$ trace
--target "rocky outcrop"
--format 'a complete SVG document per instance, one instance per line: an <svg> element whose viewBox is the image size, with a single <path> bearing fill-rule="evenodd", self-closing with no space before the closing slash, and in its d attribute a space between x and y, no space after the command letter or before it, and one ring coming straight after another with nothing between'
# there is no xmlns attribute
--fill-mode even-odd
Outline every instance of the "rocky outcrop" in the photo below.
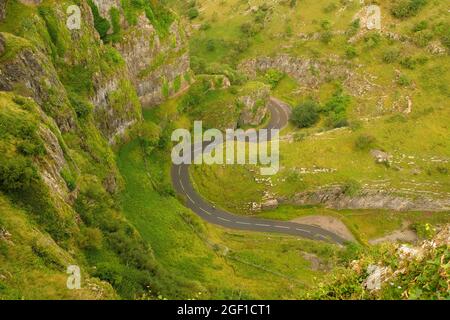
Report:
<svg viewBox="0 0 450 320"><path fill-rule="evenodd" d="M239 69L246 73L249 77L254 78L261 72L266 72L271 69L275 69L285 73L299 82L304 87L306 92L310 89L316 89L322 84L334 80L338 80L342 81L344 86L349 93L355 96L361 96L368 92L381 89L367 79L371 75L361 76L360 73L355 71L355 66L348 62L335 57L331 57L327 59L313 59L297 57L283 54L272 57L261 57L248 60L239 65Z"/></svg>
<svg viewBox="0 0 450 320"><path fill-rule="evenodd" d="M69 106L69 102L64 87L58 77L57 73L49 59L40 51L32 47L30 43L26 40L6 33L1 33L0 36L0 47L7 48L3 55L8 57L0 64L0 90L5 91L19 91L23 96L32 97L48 114L54 118L58 126L62 132L73 131L76 127L75 114ZM8 49L8 43L14 43L15 47Z"/></svg>
<svg viewBox="0 0 450 320"><path fill-rule="evenodd" d="M268 211L276 209L278 206L278 200L276 199L269 199L265 201L261 204L261 208L262 210L266 210Z"/></svg>
<svg viewBox="0 0 450 320"><path fill-rule="evenodd" d="M240 108L239 126L256 126L260 125L263 120L266 116L268 111L268 105L270 98L270 88L262 83L256 82L249 82L242 90L238 99L238 104Z"/></svg>
<svg viewBox="0 0 450 320"><path fill-rule="evenodd" d="M6 8L7 0L0 0L0 21L1 21L5 18L6 12Z"/></svg>
<svg viewBox="0 0 450 320"><path fill-rule="evenodd" d="M66 201L69 201L68 193L69 191L65 182L61 176L61 172L66 165L66 160L62 149L56 136L48 127L42 126L40 129L40 135L44 143L46 151L46 155L39 163L41 175L44 181L52 191Z"/></svg>
<svg viewBox="0 0 450 320"><path fill-rule="evenodd" d="M436 199L419 195L413 198L405 197L392 192L368 189L364 189L360 191L355 195L347 195L344 187L339 186L335 186L312 191L300 192L291 197L282 197L278 199L280 203L299 205L324 205L325 207L339 210L346 209L382 209L400 211L446 211L450 210L450 199L446 198Z"/></svg>
<svg viewBox="0 0 450 320"><path fill-rule="evenodd" d="M389 154L383 151L374 149L375 150L371 150L370 152L376 163L381 164L389 164L392 160L392 155Z"/></svg>

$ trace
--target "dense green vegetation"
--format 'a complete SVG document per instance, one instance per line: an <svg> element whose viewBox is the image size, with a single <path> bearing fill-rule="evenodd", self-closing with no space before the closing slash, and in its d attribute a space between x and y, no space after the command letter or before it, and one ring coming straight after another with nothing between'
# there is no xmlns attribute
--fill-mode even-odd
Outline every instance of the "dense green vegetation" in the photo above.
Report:
<svg viewBox="0 0 450 320"><path fill-rule="evenodd" d="M284 203L272 210L253 210L269 198L290 198L299 193L339 186L344 197L356 197L369 189L382 190L414 201L424 196L437 200L447 199L450 192L449 103L449 26L446 3L435 1L417 0L377 1L382 11L383 32L369 31L359 17L366 9L357 1L304 0L300 1L176 1L120 0L120 7L99 8L93 0L45 0L37 5L27 5L18 0L8 0L5 19L0 22L0 74L9 76L0 79L0 190L0 299L297 299L448 299L448 246L437 235L450 220L449 213L424 210L401 212L386 209L336 210L324 207ZM234 213L284 221L308 218L332 218L342 223L356 241L344 247L288 236L231 230L205 223L182 204L186 201L174 193L170 175L171 134L175 128L191 129L194 120L203 120L204 127L224 129L237 126L243 107L238 98L265 87L271 95L292 105L292 121L282 132L280 173L270 177L259 176L257 166L192 166L190 174L196 190L215 205ZM138 80L128 77L130 68L119 51L133 42L132 36L143 36L138 28L142 19L152 25L158 36L148 41L155 54L150 63L136 72ZM433 239L440 244L434 248L426 247L422 260L400 258L397 244L377 244L397 232L410 232L420 240ZM155 76L161 78L162 104L143 111L134 82ZM375 293L363 288L372 263L403 271ZM169 80L157 73L189 50L191 69ZM65 24L66 7L72 4L82 4L82 29L70 33ZM67 265L80 265L83 277L82 290L71 291L66 289ZM190 47L172 51L178 43L173 29L188 30ZM389 160L377 162L372 151L389 155ZM257 100L254 109L261 108L265 101ZM257 127L266 125L266 116ZM92 14L93 21L83 20Z"/></svg>

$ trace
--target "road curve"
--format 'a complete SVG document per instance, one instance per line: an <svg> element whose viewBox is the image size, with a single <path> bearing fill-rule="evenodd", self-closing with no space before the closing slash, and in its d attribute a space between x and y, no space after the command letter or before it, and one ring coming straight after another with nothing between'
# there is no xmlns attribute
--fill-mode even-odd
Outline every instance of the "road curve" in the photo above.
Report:
<svg viewBox="0 0 450 320"><path fill-rule="evenodd" d="M180 165L173 165L171 170L172 182L177 193L185 199L185 205L207 222L227 228L241 230L261 232L280 233L293 235L313 240L320 240L339 244L343 244L347 241L338 235L327 230L315 226L300 224L292 222L280 221L236 215L215 207L204 199L195 190L190 180L189 169L189 165L182 164ZM280 129L288 124L290 113L290 108L284 103L274 98L271 98L269 108L271 115L271 119L266 129ZM205 144L201 147L205 148L207 144ZM193 149L197 148L194 145Z"/></svg>

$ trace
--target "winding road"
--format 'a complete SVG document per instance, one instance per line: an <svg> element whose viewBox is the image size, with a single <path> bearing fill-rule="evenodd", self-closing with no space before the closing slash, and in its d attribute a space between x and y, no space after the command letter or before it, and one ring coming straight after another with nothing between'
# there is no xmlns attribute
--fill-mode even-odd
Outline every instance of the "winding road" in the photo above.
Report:
<svg viewBox="0 0 450 320"><path fill-rule="evenodd" d="M292 222L280 221L243 216L233 214L218 208L208 202L199 195L194 188L191 182L189 172L189 165L185 164L173 165L171 171L173 185L177 193L186 200L185 205L207 222L227 228L241 230L261 232L280 233L298 236L313 240L320 240L339 244L343 244L347 241L338 235L329 231L319 227ZM269 109L271 113L271 119L266 129L280 129L286 126L289 120L290 114L290 110L289 106L279 100L272 97L269 104ZM199 150L203 150L212 143L206 143L193 147L193 154L195 149Z"/></svg>

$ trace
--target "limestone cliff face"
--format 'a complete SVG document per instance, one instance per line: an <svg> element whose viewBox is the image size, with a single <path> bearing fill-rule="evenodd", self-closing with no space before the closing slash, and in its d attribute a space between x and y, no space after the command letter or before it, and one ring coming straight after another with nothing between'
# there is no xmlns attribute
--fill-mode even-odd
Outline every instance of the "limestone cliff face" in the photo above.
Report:
<svg viewBox="0 0 450 320"><path fill-rule="evenodd" d="M168 40L157 42L148 31L154 27L140 16L138 24L129 27L123 15L121 20L123 35L130 47L122 41L112 43L105 40L98 25L98 16L87 0L76 1L0 0L0 154L0 197L24 208L23 220L63 246L68 258L57 268L64 271L66 263L80 265L87 281L93 266L82 257L86 245L92 242L85 237L93 236L97 247L107 251L123 269L141 273L147 280L135 285L145 291L152 282L150 278L155 265L150 248L126 220L117 204L115 195L123 188L123 180L117 167L113 147L128 137L134 125L142 121L141 100L150 100L146 96L161 97L163 84L167 87L185 69L178 64L177 48L183 48L182 39L177 37L177 25L172 26ZM72 30L66 24L68 18L67 7L75 3L80 7L81 28ZM105 14L114 6L119 7L123 0L111 1L97 1L101 14ZM159 67L142 76L141 71L154 62L145 58L162 55ZM167 67L166 54L170 55L175 67ZM148 80L151 86L138 92L138 87ZM31 259L38 254L32 253L27 264L34 267L36 262ZM104 224L100 219L111 222L115 233ZM114 239L119 233L127 236L127 241ZM141 60L147 62L136 68L133 62ZM11 234L15 237L19 229L10 228ZM181 90L183 83L177 82L176 89ZM112 288L109 284L101 284L102 288ZM157 74L164 78L164 82L160 82ZM96 213L87 216L89 210ZM121 242L120 248L113 244ZM166 90L169 96L174 91ZM129 261L138 261L132 266Z"/></svg>
<svg viewBox="0 0 450 320"><path fill-rule="evenodd" d="M114 44L125 60L132 80L142 105L147 108L161 103L168 98L188 88L190 80L190 64L186 36L179 21L175 19L171 24L166 35L160 35L143 12L138 16L136 25L129 25L122 15L120 21L123 32L122 39ZM105 19L110 19L110 8L115 8L124 14L119 1L115 0L95 0L101 14Z"/></svg>
<svg viewBox="0 0 450 320"><path fill-rule="evenodd" d="M102 44L94 27L94 20L90 8L83 0L80 5L83 22L80 30L69 30L64 23L67 16L64 4L54 6L50 9L40 10L29 19L33 27L31 31L25 30L12 34L8 32L0 32L0 91L12 92L23 97L31 98L40 109L42 126L39 131L46 150L46 156L35 160L41 177L53 195L70 204L73 196L61 174L63 170L68 170L67 163L71 162L72 168L78 168L77 163L71 160L70 155L80 148L86 151L88 158L82 161L95 161L106 170L104 174L99 173L97 178L101 181L118 180L111 172L116 172L115 165L109 162L105 156L93 151L103 144L113 144L134 124L141 120L141 107L126 64L117 51ZM78 143L70 143L63 147L65 134L75 137ZM30 2L22 1L15 6L27 5L34 9L39 2ZM71 175L84 174L83 168ZM50 131L48 123L54 123L54 128ZM5 19L11 19L6 11Z"/></svg>
<svg viewBox="0 0 450 320"><path fill-rule="evenodd" d="M110 150L104 144L114 145L135 124L142 120L141 107L157 105L190 85L190 64L185 35L179 21L175 17L162 33L160 24L155 28L145 11L138 13L135 22L130 23L125 11L131 8L122 8L123 2L119 0L92 0L101 15L112 23L111 12L114 7L119 14L120 37L109 43L103 42L95 19L97 13L87 1L80 1L81 29L70 30L66 25L68 15L65 9L72 3L63 1L51 6L39 0L23 0L11 2L0 0L0 21L5 21L5 27L0 26L0 91L10 92L33 100L41 111L41 121L52 124L52 130L47 123L40 128L40 134L45 144L46 156L36 162L40 175L53 194L69 204L75 195L63 177L62 171L70 171L73 176L84 175L83 164L94 160L101 168L96 177L110 193L114 193L120 183L115 164L108 160ZM31 13L26 24L18 21L17 27L11 28L14 17L9 16L7 10L10 6L14 11L21 10ZM69 143L65 141L66 134L70 136ZM80 157L78 149L86 153Z"/></svg>

